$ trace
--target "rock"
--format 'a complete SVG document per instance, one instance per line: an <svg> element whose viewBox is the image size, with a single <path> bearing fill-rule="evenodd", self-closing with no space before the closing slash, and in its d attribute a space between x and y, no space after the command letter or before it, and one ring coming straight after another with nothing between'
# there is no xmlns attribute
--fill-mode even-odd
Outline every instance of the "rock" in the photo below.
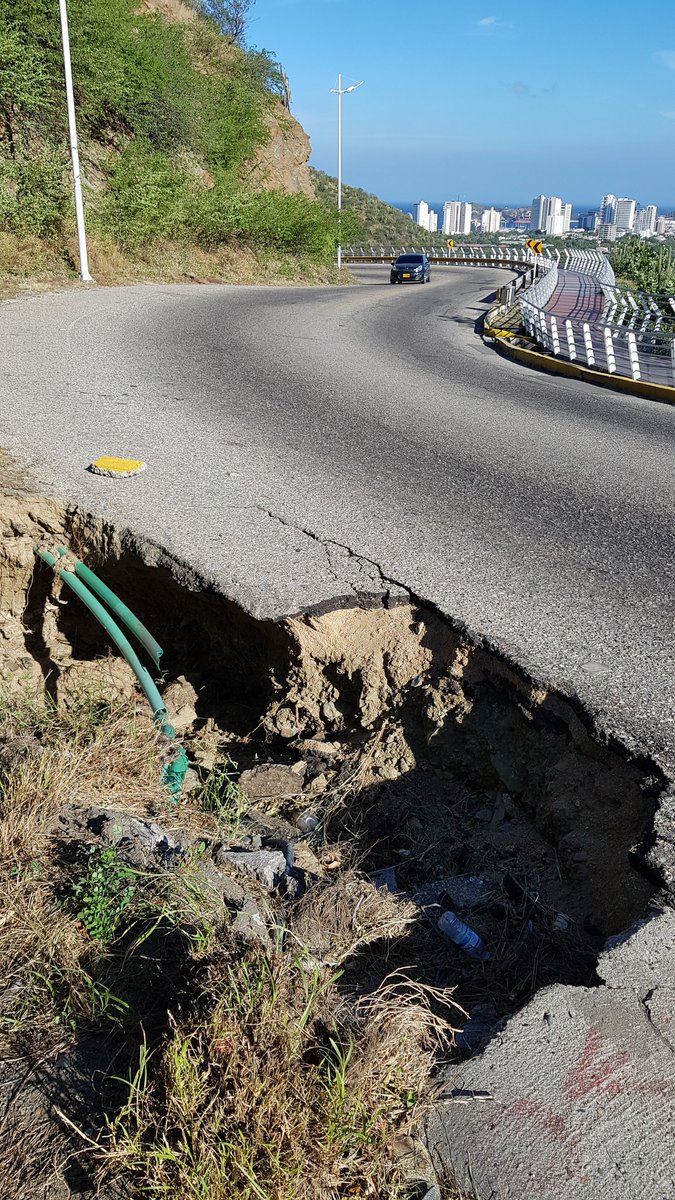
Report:
<svg viewBox="0 0 675 1200"><path fill-rule="evenodd" d="M323 793L328 789L329 781L325 773L322 773L318 775L311 781L307 790L311 794L317 795Z"/></svg>
<svg viewBox="0 0 675 1200"><path fill-rule="evenodd" d="M185 835L169 833L152 821L145 821L120 811L106 809L101 815L92 819L88 823L89 829L111 845L116 846L125 862L138 867L145 867L154 860L165 864L173 858L182 857L189 847L190 841Z"/></svg>
<svg viewBox="0 0 675 1200"><path fill-rule="evenodd" d="M219 870L212 861L207 859L200 864L199 872L200 880L205 889L215 894L226 904L241 908L249 897L241 886L227 874Z"/></svg>
<svg viewBox="0 0 675 1200"><path fill-rule="evenodd" d="M342 720L342 715L340 711L332 700L325 700L321 707L323 716L325 720L333 724L341 724Z"/></svg>
<svg viewBox="0 0 675 1200"><path fill-rule="evenodd" d="M163 698L169 712L178 711L186 706L195 707L198 699L198 694L195 688L186 680L185 676L179 676L175 681L171 683L164 689Z"/></svg>
<svg viewBox="0 0 675 1200"><path fill-rule="evenodd" d="M389 781L393 781L399 778L399 771L397 766L394 763L386 762L378 767L378 773L381 778Z"/></svg>
<svg viewBox="0 0 675 1200"><path fill-rule="evenodd" d="M330 763L343 754L344 748L340 743L336 742L323 741L317 738L309 738L298 740L294 745L295 749L308 756L318 758Z"/></svg>
<svg viewBox="0 0 675 1200"><path fill-rule="evenodd" d="M179 735L190 730L199 718L196 709L198 694L195 688L186 680L184 676L180 676L164 690L163 699L167 707L171 722Z"/></svg>
<svg viewBox="0 0 675 1200"><path fill-rule="evenodd" d="M188 794L201 786L201 781L198 772L193 768L188 767L182 786L182 791L184 795Z"/></svg>
<svg viewBox="0 0 675 1200"><path fill-rule="evenodd" d="M239 781L239 786L253 803L264 801L276 800L293 798L302 792L302 780L299 774L290 767L283 764L262 764L249 770L242 772Z"/></svg>
<svg viewBox="0 0 675 1200"><path fill-rule="evenodd" d="M301 731L295 715L291 709L285 707L278 709L271 723L272 726L281 737L288 740L296 738Z"/></svg>
<svg viewBox="0 0 675 1200"><path fill-rule="evenodd" d="M43 753L44 747L38 739L30 735L26 735L5 739L0 739L0 770L8 771L22 761L37 759Z"/></svg>
<svg viewBox="0 0 675 1200"><path fill-rule="evenodd" d="M294 868L299 870L316 878L321 878L325 876L325 872L317 857L307 843L302 842L295 844L293 848L294 854Z"/></svg>
<svg viewBox="0 0 675 1200"><path fill-rule="evenodd" d="M253 876L267 889L272 890L278 886L286 874L286 858L283 852L279 850L237 850L221 847L214 856L216 864L220 866L229 866Z"/></svg>
<svg viewBox="0 0 675 1200"><path fill-rule="evenodd" d="M248 940L256 940L262 942L266 949L271 949L273 945L273 940L256 902L251 898L247 898L244 903L233 924L233 930Z"/></svg>

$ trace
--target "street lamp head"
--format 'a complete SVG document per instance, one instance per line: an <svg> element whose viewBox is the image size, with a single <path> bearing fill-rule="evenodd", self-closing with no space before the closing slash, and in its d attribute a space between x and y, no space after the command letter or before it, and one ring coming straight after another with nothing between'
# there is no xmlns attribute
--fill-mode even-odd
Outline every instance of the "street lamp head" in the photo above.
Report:
<svg viewBox="0 0 675 1200"><path fill-rule="evenodd" d="M332 94L336 94L340 96L354 91L358 88L363 85L365 81L361 81L348 87L343 89L339 88L331 88L330 91Z"/></svg>

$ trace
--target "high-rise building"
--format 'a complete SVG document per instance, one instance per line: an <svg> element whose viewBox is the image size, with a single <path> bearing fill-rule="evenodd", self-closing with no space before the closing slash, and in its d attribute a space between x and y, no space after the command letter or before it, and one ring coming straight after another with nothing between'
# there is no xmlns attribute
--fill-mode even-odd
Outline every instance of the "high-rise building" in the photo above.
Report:
<svg viewBox="0 0 675 1200"><path fill-rule="evenodd" d="M592 232L596 232L598 224L598 213L593 211L590 212L579 214L579 228L585 231Z"/></svg>
<svg viewBox="0 0 675 1200"><path fill-rule="evenodd" d="M599 222L597 225L597 234L599 242L612 242L616 241L617 233L617 226L613 223Z"/></svg>
<svg viewBox="0 0 675 1200"><path fill-rule="evenodd" d="M546 220L548 213L548 198L543 195L533 198L531 214L530 227L534 230L544 231Z"/></svg>
<svg viewBox="0 0 675 1200"><path fill-rule="evenodd" d="M572 210L571 204L565 204L560 197L549 197L541 195L533 199L530 225L533 230L538 230L552 236L559 236L571 228Z"/></svg>
<svg viewBox="0 0 675 1200"><path fill-rule="evenodd" d="M429 232L436 232L438 229L438 213L434 210L429 210L427 228Z"/></svg>
<svg viewBox="0 0 675 1200"><path fill-rule="evenodd" d="M500 229L501 223L501 212L491 207L484 210L481 219L481 231L488 233L496 232Z"/></svg>
<svg viewBox="0 0 675 1200"><path fill-rule="evenodd" d="M472 205L462 202L457 201L453 202L445 202L443 212L443 224L442 228L444 234L468 234L471 230Z"/></svg>
<svg viewBox="0 0 675 1200"><path fill-rule="evenodd" d="M415 222L423 228L428 230L428 226L429 208L427 202L423 201L419 201L415 207Z"/></svg>
<svg viewBox="0 0 675 1200"><path fill-rule="evenodd" d="M613 194L608 194L603 196L598 214L598 222L601 224L614 224L616 221L616 213L617 197Z"/></svg>
<svg viewBox="0 0 675 1200"><path fill-rule="evenodd" d="M649 235L655 233L657 225L658 211L656 205L648 205L638 210L636 219L635 230L638 234Z"/></svg>
<svg viewBox="0 0 675 1200"><path fill-rule="evenodd" d="M547 213L544 226L544 231L548 236L555 237L560 237L565 230L566 208L561 198L557 197L550 197L547 201ZM571 206L569 206L570 210L569 216L571 220Z"/></svg>
<svg viewBox="0 0 675 1200"><path fill-rule="evenodd" d="M615 223L618 231L632 231L635 226L637 204L634 199L624 198L618 198L616 201L616 208Z"/></svg>

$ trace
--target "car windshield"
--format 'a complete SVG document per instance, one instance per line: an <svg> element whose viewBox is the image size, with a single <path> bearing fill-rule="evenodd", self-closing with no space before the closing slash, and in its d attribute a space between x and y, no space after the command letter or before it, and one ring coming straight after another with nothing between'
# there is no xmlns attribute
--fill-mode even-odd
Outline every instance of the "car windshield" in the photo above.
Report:
<svg viewBox="0 0 675 1200"><path fill-rule="evenodd" d="M419 264L423 263L423 256L418 254L408 254L404 255L400 255L397 260L398 263Z"/></svg>

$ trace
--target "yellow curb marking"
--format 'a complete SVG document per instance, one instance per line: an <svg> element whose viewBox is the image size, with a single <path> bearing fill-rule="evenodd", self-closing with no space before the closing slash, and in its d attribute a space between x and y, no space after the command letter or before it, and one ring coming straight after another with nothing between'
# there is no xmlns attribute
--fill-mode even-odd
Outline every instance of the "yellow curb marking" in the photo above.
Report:
<svg viewBox="0 0 675 1200"><path fill-rule="evenodd" d="M146 465L143 461L103 455L90 464L90 471L97 474L115 477L129 477L138 474L146 469Z"/></svg>

